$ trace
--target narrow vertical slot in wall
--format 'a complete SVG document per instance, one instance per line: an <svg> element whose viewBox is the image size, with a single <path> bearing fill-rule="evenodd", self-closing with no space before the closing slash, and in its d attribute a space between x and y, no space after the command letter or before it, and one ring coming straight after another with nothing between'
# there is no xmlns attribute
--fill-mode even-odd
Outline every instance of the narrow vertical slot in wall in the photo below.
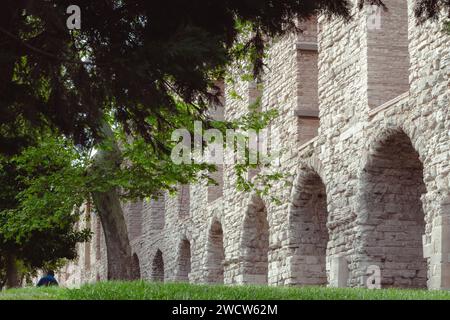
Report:
<svg viewBox="0 0 450 320"><path fill-rule="evenodd" d="M384 0L387 10L374 6L366 6L367 14L367 76L368 103L370 109L376 108L406 92L409 91L409 69L410 61L408 43L408 1L388 0Z"/></svg>

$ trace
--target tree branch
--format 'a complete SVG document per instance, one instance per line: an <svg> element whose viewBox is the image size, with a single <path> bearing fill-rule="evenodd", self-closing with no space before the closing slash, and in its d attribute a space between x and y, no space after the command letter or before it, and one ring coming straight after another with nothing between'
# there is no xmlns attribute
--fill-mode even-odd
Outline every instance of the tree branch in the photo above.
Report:
<svg viewBox="0 0 450 320"><path fill-rule="evenodd" d="M98 64L96 64L91 62L83 61L77 61L68 59L64 59L31 45L25 42L21 39L7 30L0 26L0 32L19 43L19 44L36 53L51 59L66 63L75 64L87 65L94 66Z"/></svg>

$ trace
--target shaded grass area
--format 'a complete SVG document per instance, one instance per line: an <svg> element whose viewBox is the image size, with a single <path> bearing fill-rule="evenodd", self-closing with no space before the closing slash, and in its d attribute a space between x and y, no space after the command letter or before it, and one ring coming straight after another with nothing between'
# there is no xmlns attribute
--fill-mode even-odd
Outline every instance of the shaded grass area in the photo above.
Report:
<svg viewBox="0 0 450 320"><path fill-rule="evenodd" d="M0 300L50 300L61 299L62 294L66 289L51 287L47 288L33 288L13 289L0 292Z"/></svg>
<svg viewBox="0 0 450 320"><path fill-rule="evenodd" d="M56 288L29 288L9 290L0 293L0 300L439 300L443 299L450 300L450 291L443 291L409 290L393 289L373 290L348 288L344 289L317 287L275 287L253 286L218 286L196 285L180 283L153 283L142 281L135 282L102 282L83 286L78 289Z"/></svg>

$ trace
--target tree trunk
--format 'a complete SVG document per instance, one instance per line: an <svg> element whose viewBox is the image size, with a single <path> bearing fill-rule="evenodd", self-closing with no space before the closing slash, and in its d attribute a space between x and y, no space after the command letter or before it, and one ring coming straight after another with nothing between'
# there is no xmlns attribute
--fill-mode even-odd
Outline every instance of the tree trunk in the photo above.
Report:
<svg viewBox="0 0 450 320"><path fill-rule="evenodd" d="M111 190L106 192L96 192L92 194L93 200L98 212L104 232L107 252L108 280L133 280L131 247L129 241L127 229L125 220L117 192L116 190Z"/></svg>
<svg viewBox="0 0 450 320"><path fill-rule="evenodd" d="M5 287L8 288L16 288L20 286L20 280L19 273L17 268L17 264L15 256L12 254L7 254L6 259L6 283Z"/></svg>
<svg viewBox="0 0 450 320"><path fill-rule="evenodd" d="M118 190L113 189L103 192L92 192L93 201L98 213L101 222L105 237L107 253L108 280L133 280L131 247L129 241L126 223L119 197ZM94 163L94 167L102 169L107 168L113 170L120 166L122 160L121 151L115 142L112 148L100 149L95 156ZM113 133L108 124L103 125L103 131L105 138L113 139Z"/></svg>

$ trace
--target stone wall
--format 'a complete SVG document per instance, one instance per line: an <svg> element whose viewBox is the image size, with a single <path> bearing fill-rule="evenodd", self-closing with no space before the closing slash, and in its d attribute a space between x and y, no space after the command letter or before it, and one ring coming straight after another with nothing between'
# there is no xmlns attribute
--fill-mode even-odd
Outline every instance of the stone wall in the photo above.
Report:
<svg viewBox="0 0 450 320"><path fill-rule="evenodd" d="M267 66L260 89L236 76L235 83L224 86L224 117L230 121L248 113L248 106L260 95L262 110L277 109L278 115L269 126L270 150L280 156L273 163L276 170L285 174L287 179L274 184L270 191L280 202L236 190L236 176L232 165L224 164L213 175L219 186L209 186L204 183L180 187L177 195L162 195L159 199L125 206L130 237L142 278L154 281L186 281L202 283L293 285L366 286L369 269L380 268L382 287L427 287L433 289L450 288L450 142L449 81L450 67L449 36L441 31L442 21L430 21L418 27L413 14L413 1L385 0L389 11L381 13L380 25L373 29L373 11L353 9L353 20L348 22L321 17L300 23L304 32L273 39L266 62ZM103 279L105 273L105 251L95 214L89 213L95 233L93 244L80 246L78 262L67 267L67 284ZM242 99L233 99L237 93Z"/></svg>
<svg viewBox="0 0 450 320"><path fill-rule="evenodd" d="M80 229L90 228L93 234L90 242L79 244L77 246L78 257L76 261L71 262L58 272L57 277L61 285L71 287L76 287L83 283L88 283L105 280L107 279L106 245L101 225L100 220L90 204L86 203L79 208L82 214L82 218L76 227Z"/></svg>

